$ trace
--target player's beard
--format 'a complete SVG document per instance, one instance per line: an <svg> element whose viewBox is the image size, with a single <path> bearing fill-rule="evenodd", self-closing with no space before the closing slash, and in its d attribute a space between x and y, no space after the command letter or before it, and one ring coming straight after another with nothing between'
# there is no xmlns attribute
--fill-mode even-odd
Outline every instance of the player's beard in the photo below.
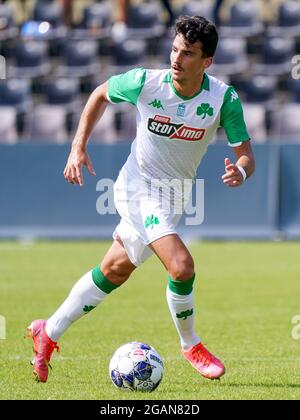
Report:
<svg viewBox="0 0 300 420"><path fill-rule="evenodd" d="M183 73L183 69L179 69L181 70L178 72L174 71L173 67L172 69L172 76L173 80L179 83L185 82L184 81L185 79Z"/></svg>
<svg viewBox="0 0 300 420"><path fill-rule="evenodd" d="M180 84L184 83L185 78L184 80L183 78L179 76L174 76L173 74L173 81L174 81Z"/></svg>

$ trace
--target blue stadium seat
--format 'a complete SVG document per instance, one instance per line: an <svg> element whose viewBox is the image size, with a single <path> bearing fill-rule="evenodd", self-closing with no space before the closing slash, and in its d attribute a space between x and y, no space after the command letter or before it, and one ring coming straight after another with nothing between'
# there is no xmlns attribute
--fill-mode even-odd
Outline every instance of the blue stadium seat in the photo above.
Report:
<svg viewBox="0 0 300 420"><path fill-rule="evenodd" d="M111 68L112 73L121 72L128 70L133 66L140 66L145 64L146 50L146 44L144 40L129 40L129 39L120 43L116 43L114 49L114 54L113 58L114 60L114 64Z"/></svg>
<svg viewBox="0 0 300 420"><path fill-rule="evenodd" d="M133 105L126 103L119 103L115 108L115 114L118 136L120 142L131 142L135 138L136 134L136 117Z"/></svg>
<svg viewBox="0 0 300 420"><path fill-rule="evenodd" d="M46 103L50 105L62 105L70 111L74 111L81 106L80 95L80 90L79 83L78 79L64 78L58 78L47 82L43 87L43 93L45 96Z"/></svg>
<svg viewBox="0 0 300 420"><path fill-rule="evenodd" d="M269 37L264 40L262 55L260 62L256 64L254 64L252 69L255 74L272 75L282 75L290 73L291 69L291 62L292 58L295 53L295 40L291 38L287 38Z"/></svg>
<svg viewBox="0 0 300 420"><path fill-rule="evenodd" d="M54 27L58 27L63 25L64 23L63 14L63 10L62 6L59 2L47 1L38 1L34 8L33 12L33 16L34 20L39 21L48 21Z"/></svg>
<svg viewBox="0 0 300 420"><path fill-rule="evenodd" d="M128 20L127 37L137 39L150 39L156 37L161 37L164 32L164 25L160 22L161 10L160 4L156 2L152 2L150 3L143 3L133 6L129 6L128 16Z"/></svg>
<svg viewBox="0 0 300 420"><path fill-rule="evenodd" d="M202 0L194 0L184 4L179 14L181 15L196 16L194 15L202 16L211 21L212 21L213 17L213 2L209 2L209 3Z"/></svg>
<svg viewBox="0 0 300 420"><path fill-rule="evenodd" d="M273 109L278 106L278 102L276 97L277 85L277 78L273 76L252 76L245 82L244 86L245 100L249 103L258 103L263 105L269 109Z"/></svg>
<svg viewBox="0 0 300 420"><path fill-rule="evenodd" d="M115 106L109 104L106 108L105 112L101 119L99 120L94 128L90 138L91 144L113 144L117 142L117 134L115 126Z"/></svg>
<svg viewBox="0 0 300 420"><path fill-rule="evenodd" d="M0 144L7 144L12 145L18 143L18 135L16 127L17 121L17 113L16 109L12 106L0 106L0 122L1 120L0 129Z"/></svg>
<svg viewBox="0 0 300 420"><path fill-rule="evenodd" d="M13 11L10 5L6 4L0 4L0 40L5 40L10 39L16 37L18 33L18 29L14 22Z"/></svg>
<svg viewBox="0 0 300 420"><path fill-rule="evenodd" d="M33 20L39 22L43 22L45 21L50 23L52 29L49 35L48 39L59 39L64 38L67 34L67 29L64 23L63 7L59 2L47 1L40 1L36 3L33 12Z"/></svg>
<svg viewBox="0 0 300 420"><path fill-rule="evenodd" d="M264 27L258 12L257 5L254 1L250 0L243 0L232 5L230 10L230 14L229 21L224 24L220 29L220 35L227 37L234 37L234 36L247 38L253 36L261 35L264 31Z"/></svg>
<svg viewBox="0 0 300 420"><path fill-rule="evenodd" d="M299 1L287 1L283 3L279 6L278 15L278 19L276 25L271 25L268 29L268 35L271 36L291 37L295 37L300 35L300 5Z"/></svg>
<svg viewBox="0 0 300 420"><path fill-rule="evenodd" d="M15 107L18 112L27 112L30 110L32 102L31 97L30 86L30 82L26 79L16 79L10 78L12 79L0 80L0 106L11 106Z"/></svg>
<svg viewBox="0 0 300 420"><path fill-rule="evenodd" d="M239 74L244 72L249 68L248 62L248 58L246 52L246 42L244 39L230 38L220 38L217 48L216 53L214 57L213 64L209 69L209 73L211 73L214 75L230 75Z"/></svg>
<svg viewBox="0 0 300 420"><path fill-rule="evenodd" d="M266 109L264 105L260 103L253 103L243 102L244 119L246 123L247 129L252 141L255 143L265 143L268 139L266 123Z"/></svg>
<svg viewBox="0 0 300 420"><path fill-rule="evenodd" d="M162 39L161 43L160 44L160 53L162 65L162 68L166 67L165 66L165 64L170 65L170 55L172 50L173 38L165 37L167 38Z"/></svg>
<svg viewBox="0 0 300 420"><path fill-rule="evenodd" d="M94 40L89 40L69 41L67 40L64 46L62 55L63 63L56 68L55 73L56 76L67 77L88 77L97 74L100 70L100 64L97 59L98 43Z"/></svg>
<svg viewBox="0 0 300 420"><path fill-rule="evenodd" d="M247 129L252 142L260 144L266 143L268 140L267 125L266 120L268 111L263 103L250 103L244 100L242 101L243 109L244 119L246 123ZM215 138L216 143L224 144L228 144L228 139L225 132L224 128L219 128L216 139Z"/></svg>
<svg viewBox="0 0 300 420"><path fill-rule="evenodd" d="M43 104L41 105L36 105L26 120L26 124L23 135L24 139L24 142L37 143L64 144L69 141L69 136L67 130L67 111L63 105L47 105Z"/></svg>
<svg viewBox="0 0 300 420"><path fill-rule="evenodd" d="M296 103L300 103L300 79L294 80L292 79L289 84L289 89L291 96L292 101Z"/></svg>
<svg viewBox="0 0 300 420"><path fill-rule="evenodd" d="M111 30L111 11L107 3L97 3L89 6L84 9L83 17L82 21L78 27L72 30L72 39L83 39L90 38L101 39L109 37Z"/></svg>
<svg viewBox="0 0 300 420"><path fill-rule="evenodd" d="M289 143L291 142L300 143L300 117L299 119L300 111L300 104L290 103L284 103L273 115L273 122L271 130L271 136L283 143Z"/></svg>
<svg viewBox="0 0 300 420"><path fill-rule="evenodd" d="M117 134L115 126L115 115L116 107L117 109L121 104L116 105L108 104L106 108L105 112L101 118L96 124L92 132L89 140L91 144L112 144L117 142ZM81 113L82 111L75 113L72 123L72 136L74 136L77 129Z"/></svg>
<svg viewBox="0 0 300 420"><path fill-rule="evenodd" d="M48 46L47 42L41 41L21 41L16 45L15 58L15 64L8 67L8 72L9 76L18 77L32 78L42 76L49 74L51 67L48 57Z"/></svg>

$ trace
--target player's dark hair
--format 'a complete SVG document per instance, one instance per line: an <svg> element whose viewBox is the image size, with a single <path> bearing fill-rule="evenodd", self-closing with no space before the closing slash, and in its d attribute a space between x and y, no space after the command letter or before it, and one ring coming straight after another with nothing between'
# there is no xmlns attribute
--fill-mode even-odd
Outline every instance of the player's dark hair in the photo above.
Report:
<svg viewBox="0 0 300 420"><path fill-rule="evenodd" d="M202 44L202 49L204 57L212 57L214 56L218 41L218 34L215 25L210 22L203 17L199 16L181 16L176 20L174 29L175 31L175 36L179 34L183 35L185 39L189 44L193 44L199 40Z"/></svg>

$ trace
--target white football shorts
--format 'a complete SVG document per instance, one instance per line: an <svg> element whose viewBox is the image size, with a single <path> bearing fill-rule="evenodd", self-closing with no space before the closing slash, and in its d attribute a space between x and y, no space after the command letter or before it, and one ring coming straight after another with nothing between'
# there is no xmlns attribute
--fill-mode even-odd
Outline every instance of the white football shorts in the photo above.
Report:
<svg viewBox="0 0 300 420"><path fill-rule="evenodd" d="M114 185L114 198L116 209L121 217L121 221L113 233L113 238L116 239L118 235L122 241L125 249L131 262L136 266L140 265L154 253L148 245L154 241L169 234L176 234L176 227L182 215L182 211L178 213L178 207L174 206L174 201L162 196L161 191L146 180L137 172L124 166L121 171ZM177 211L173 211L175 207Z"/></svg>

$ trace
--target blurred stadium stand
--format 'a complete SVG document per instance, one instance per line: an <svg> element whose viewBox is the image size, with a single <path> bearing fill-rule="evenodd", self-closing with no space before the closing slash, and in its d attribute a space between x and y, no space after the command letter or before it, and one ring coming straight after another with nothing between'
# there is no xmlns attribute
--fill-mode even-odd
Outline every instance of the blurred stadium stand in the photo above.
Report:
<svg viewBox="0 0 300 420"><path fill-rule="evenodd" d="M96 40L71 40L67 42L64 41L60 59L61 59L62 63L58 65L54 71L55 76L60 77L62 76L67 77L77 77L81 78L86 77L90 77L100 73L101 68L99 60L97 56L97 50L98 48Z"/></svg>
<svg viewBox="0 0 300 420"><path fill-rule="evenodd" d="M244 102L243 108L245 121L247 126L248 131L251 139L255 139L255 143L265 143L267 140L266 114L265 106L259 103L254 103Z"/></svg>
<svg viewBox="0 0 300 420"><path fill-rule="evenodd" d="M63 105L66 109L73 110L77 110L81 107L80 94L79 80L75 78L54 78L46 82L43 87L43 93L45 96L45 103L52 105Z"/></svg>
<svg viewBox="0 0 300 420"><path fill-rule="evenodd" d="M237 74L241 75L246 72L249 66L248 59L246 52L246 42L244 39L232 38L221 38L218 44L214 59L214 64L210 68L209 73L217 77L220 75L222 77L223 75L228 76L233 76Z"/></svg>
<svg viewBox="0 0 300 420"><path fill-rule="evenodd" d="M264 75L260 76L256 75L245 81L244 85L243 90L245 96L245 100L250 103L260 104L266 108L272 110L277 108L279 104L276 97L277 87L278 82L276 77Z"/></svg>
<svg viewBox="0 0 300 420"><path fill-rule="evenodd" d="M75 39L104 39L110 36L111 32L112 20L112 14L111 5L107 2L102 3L98 3L92 4L88 6L83 10L83 14L82 18L80 22L76 27L72 29L72 38Z"/></svg>
<svg viewBox="0 0 300 420"><path fill-rule="evenodd" d="M161 10L160 3L156 2L149 3L142 3L138 5L132 6L129 8L128 19L128 36L131 37L141 39L149 39L155 37L162 37L164 33L164 27L161 22L160 17L162 12Z"/></svg>
<svg viewBox="0 0 300 420"><path fill-rule="evenodd" d="M180 7L179 7L178 11L176 14L177 16L182 15L197 15L202 16L209 20L212 20L213 12L213 2L209 1L202 0L198 1L199 0L192 0L194 1L184 2L181 3L185 3Z"/></svg>
<svg viewBox="0 0 300 420"><path fill-rule="evenodd" d="M65 107L61 105L55 105L39 104L41 105L36 105L26 120L25 127L25 141L32 143L43 143L62 144L66 143L67 135L67 131L66 127L67 123L66 119L67 117L67 112Z"/></svg>
<svg viewBox="0 0 300 420"><path fill-rule="evenodd" d="M111 76L137 66L156 68L168 67L172 40L172 35L169 27L170 17L161 0L131 0L126 25L122 40L113 34L113 27L118 21L118 0L9 0L0 2L0 53L5 57L7 64L7 80L0 80L0 112L7 114L7 125L1 132L0 143L32 142L25 137L34 132L36 136L40 129L34 122L37 115L43 115L48 106L54 119L61 108L61 123L53 126L53 138L46 132L47 142L62 142L69 143L72 139L80 113L88 96L95 87ZM209 73L236 87L244 104L246 118L254 142L271 142L276 138L285 143L284 134L293 135L293 141L297 141L297 128L287 123L297 111L297 106L300 102L300 81L291 78L292 59L300 50L300 2L296 0L224 0L219 11L218 19L220 39L213 66L209 69ZM92 142L108 144L130 142L135 133L135 119L132 107L122 104L109 108L106 118L97 127L92 137ZM214 20L214 0L170 0L173 15L177 17L182 14L199 14ZM287 111L289 115L285 121L281 121ZM45 142L45 136L41 134L41 142ZM224 138L220 131L220 142ZM60 127L65 120L65 128Z"/></svg>
<svg viewBox="0 0 300 420"><path fill-rule="evenodd" d="M16 37L18 33L18 29L15 23L12 8L8 5L4 4L0 4L0 40L7 40Z"/></svg>
<svg viewBox="0 0 300 420"><path fill-rule="evenodd" d="M257 3L252 1L239 1L231 6L230 11L230 16L227 22L225 22L220 28L220 36L231 37L237 37L246 38L255 36L262 35L264 30L264 26L259 12Z"/></svg>
<svg viewBox="0 0 300 420"><path fill-rule="evenodd" d="M14 64L12 61L8 67L7 78L14 77L21 79L24 78L28 78L32 79L37 78L43 76L47 76L50 72L51 66L50 61L48 55L48 45L45 41L25 40L20 40L16 45L14 56Z"/></svg>
<svg viewBox="0 0 300 420"><path fill-rule="evenodd" d="M291 38L280 38L276 37L268 38L268 37L264 39L263 45L262 52L259 63L255 64L253 70L255 74L274 75L288 75L291 71L291 59L295 54L295 40Z"/></svg>
<svg viewBox="0 0 300 420"><path fill-rule="evenodd" d="M300 3L297 1L287 1L279 6L278 12L278 16L276 22L268 28L268 34L272 36L292 37L294 36L296 37L300 35Z"/></svg>
<svg viewBox="0 0 300 420"><path fill-rule="evenodd" d="M170 15L162 0L131 0L127 21L118 28L118 0L0 0L0 54L5 57L7 66L7 80L0 80L0 176L6 180L0 187L0 238L61 237L110 237L113 227L119 220L117 215L99 215L95 210L95 178L87 177L85 189L72 189L61 181L66 159L84 104L92 90L111 76L137 66L152 68L165 68L169 66L172 37L170 29ZM300 0L223 0L218 13L218 25L220 41L213 65L209 72L237 89L243 102L245 121L254 144L257 161L257 170L252 180L242 189L228 192L219 181L227 148L224 131L220 130L214 152L209 154L199 169L198 176L205 179L206 208L204 225L188 234L205 238L300 238L300 192L297 174L300 151L300 70L292 76L292 57L300 53ZM134 106L123 103L113 106L109 104L103 117L92 132L90 152L95 167L101 168L101 177L115 179L130 150L130 144L135 135L136 125ZM170 0L174 16L199 14L213 20L216 15L214 0ZM232 199L239 203L238 212L232 212ZM6 177L14 167L14 176Z"/></svg>
<svg viewBox="0 0 300 420"><path fill-rule="evenodd" d="M18 143L17 122L17 112L15 106L0 106L0 118L1 122L0 127L0 135L2 144L8 144L12 145Z"/></svg>
<svg viewBox="0 0 300 420"><path fill-rule="evenodd" d="M58 38L59 39L64 38L67 34L67 29L64 23L64 15L63 8L62 4L56 1L48 0L38 0L35 5L32 14L32 20L38 22L48 22L51 26L51 38L54 39Z"/></svg>
<svg viewBox="0 0 300 420"><path fill-rule="evenodd" d="M300 103L288 103L285 104L273 114L274 121L273 124L273 137L277 139L280 143L300 143L299 139L300 131L300 120L299 116L300 108Z"/></svg>
<svg viewBox="0 0 300 420"><path fill-rule="evenodd" d="M30 82L26 79L9 79L5 80L0 80L0 107L5 106L11 106L15 108L17 112L29 112L32 105L32 98L30 94Z"/></svg>

